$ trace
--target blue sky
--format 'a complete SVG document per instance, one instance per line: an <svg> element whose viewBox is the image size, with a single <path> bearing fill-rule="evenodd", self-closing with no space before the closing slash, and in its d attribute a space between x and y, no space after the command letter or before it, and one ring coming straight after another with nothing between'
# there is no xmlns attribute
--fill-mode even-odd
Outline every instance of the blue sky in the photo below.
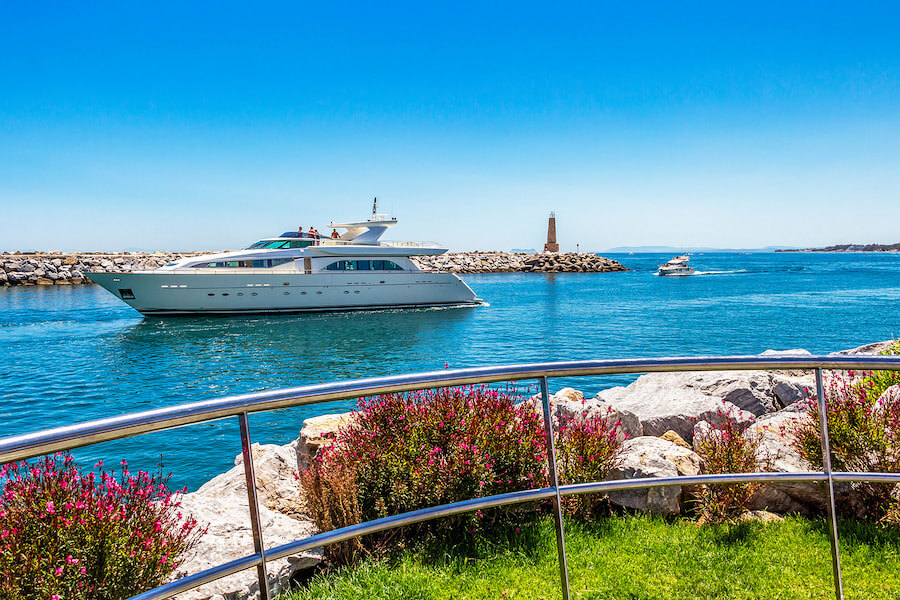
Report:
<svg viewBox="0 0 900 600"><path fill-rule="evenodd" d="M900 11L896 3L690 3L656 2L566 4L282 3L35 3L0 3L0 249L231 249L288 229L367 216L373 196L401 220L393 238L438 240L454 249L501 249L541 246L548 212L555 209L563 248L597 249L644 244L735 247L900 241Z"/></svg>

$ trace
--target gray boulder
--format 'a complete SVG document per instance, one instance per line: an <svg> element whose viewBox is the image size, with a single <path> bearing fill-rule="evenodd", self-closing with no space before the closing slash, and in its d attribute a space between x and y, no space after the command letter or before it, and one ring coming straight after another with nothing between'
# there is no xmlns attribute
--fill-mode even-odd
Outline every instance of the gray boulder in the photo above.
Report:
<svg viewBox="0 0 900 600"><path fill-rule="evenodd" d="M754 414L739 408L708 388L707 381L702 374L690 373L651 373L640 377L629 386L612 388L598 393L596 399L606 403L618 410L631 412L639 418L645 436L660 436L670 429L689 443L693 440L693 425L700 420L716 423L728 418L744 425L754 420Z"/></svg>
<svg viewBox="0 0 900 600"><path fill-rule="evenodd" d="M700 474L700 457L691 450L657 437L643 436L628 440L623 444L617 465L610 474L610 480L619 480L652 477L673 477ZM609 493L609 501L618 505L655 514L678 514L681 510L682 485L615 491Z"/></svg>
<svg viewBox="0 0 900 600"><path fill-rule="evenodd" d="M866 344L855 348L839 351L831 354L846 355L877 355L889 349L895 342L894 340L889 340L885 341L877 342Z"/></svg>

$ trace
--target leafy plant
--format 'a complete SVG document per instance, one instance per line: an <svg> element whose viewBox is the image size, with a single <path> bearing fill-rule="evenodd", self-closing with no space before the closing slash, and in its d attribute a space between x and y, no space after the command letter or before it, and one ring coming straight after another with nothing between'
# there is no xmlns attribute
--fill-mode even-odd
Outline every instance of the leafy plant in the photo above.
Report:
<svg viewBox="0 0 900 600"><path fill-rule="evenodd" d="M836 471L863 471L885 473L900 473L900 398L889 398L879 401L889 387L900 383L900 373L892 371L860 372L834 372L826 381L824 388L832 468ZM855 516L888 517L888 522L897 517L898 509L896 500L892 497L890 485L864 482L854 482L837 485L836 501L840 509ZM817 468L823 468L817 398L812 398L808 404L807 416L796 437L796 445L801 455ZM900 350L900 344L896 343L886 352L892 355Z"/></svg>
<svg viewBox="0 0 900 600"><path fill-rule="evenodd" d="M193 547L203 532L195 520L180 514L177 496L167 489L168 477L140 472L132 474L123 460L119 476L103 470L103 462L96 463L97 472L82 474L70 454L55 454L32 464L24 461L0 466L0 479L5 479L0 509L0 600L119 600L164 583L185 551Z"/></svg>
<svg viewBox="0 0 900 600"><path fill-rule="evenodd" d="M746 473L764 470L765 466L758 459L759 440L753 436L744 435L746 427L739 424L723 412L720 419L715 419L716 424L695 432L694 449L701 458L704 471L711 474ZM735 484L706 484L698 486L694 496L698 513L701 521L719 523L733 520L745 511L760 484L756 483L737 483Z"/></svg>
<svg viewBox="0 0 900 600"><path fill-rule="evenodd" d="M617 437L617 428L621 425L618 421L608 425L604 418L598 416L588 417L560 417L559 432L557 443L559 478L561 483L572 484L605 480L616 465L621 443ZM585 518L597 507L600 501L596 496L576 495L564 499L567 510L574 515Z"/></svg>
<svg viewBox="0 0 900 600"><path fill-rule="evenodd" d="M332 444L320 451L313 466L300 477L306 500L319 528L326 530L431 506L543 485L546 475L546 456L541 419L529 403L516 404L517 396L485 387L442 389L361 399L351 424L339 430ZM439 531L448 535L470 532L490 519L504 519L508 512L492 511L491 515L467 515L423 525L408 531ZM329 550L332 561L341 562L351 560L360 547L344 545L336 550Z"/></svg>

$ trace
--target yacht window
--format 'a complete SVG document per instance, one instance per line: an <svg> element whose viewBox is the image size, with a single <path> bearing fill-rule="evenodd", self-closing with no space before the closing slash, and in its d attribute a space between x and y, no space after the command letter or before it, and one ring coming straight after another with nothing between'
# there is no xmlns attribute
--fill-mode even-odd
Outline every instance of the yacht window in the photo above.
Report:
<svg viewBox="0 0 900 600"><path fill-rule="evenodd" d="M253 244L246 249L255 249L260 248L264 246L268 243L266 240L262 240L264 241L259 241Z"/></svg>
<svg viewBox="0 0 900 600"><path fill-rule="evenodd" d="M288 247L293 248L302 248L307 247L313 244L313 240L298 240L294 241L290 241Z"/></svg>
<svg viewBox="0 0 900 600"><path fill-rule="evenodd" d="M378 261L372 261L373 264L372 269L375 270L403 270L401 267L392 261L384 260L380 260Z"/></svg>
<svg viewBox="0 0 900 600"><path fill-rule="evenodd" d="M261 246L268 249L273 249L290 247L291 242L282 240L277 240L273 241L266 242L266 246Z"/></svg>
<svg viewBox="0 0 900 600"><path fill-rule="evenodd" d="M382 260L361 260L353 261L345 260L334 262L326 266L323 270L332 271L369 270L402 270L404 269L392 261Z"/></svg>
<svg viewBox="0 0 900 600"><path fill-rule="evenodd" d="M326 266L323 270L332 271L339 271L350 270L352 269L351 265L352 261L336 261Z"/></svg>

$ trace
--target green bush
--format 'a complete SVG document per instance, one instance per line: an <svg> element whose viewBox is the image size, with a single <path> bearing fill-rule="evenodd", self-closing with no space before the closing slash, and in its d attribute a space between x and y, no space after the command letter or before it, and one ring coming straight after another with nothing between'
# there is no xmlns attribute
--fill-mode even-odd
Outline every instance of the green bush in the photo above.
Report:
<svg viewBox="0 0 900 600"><path fill-rule="evenodd" d="M711 474L748 473L765 470L766 466L760 463L757 457L759 442L755 437L743 435L747 426L741 426L728 416L723 409L719 419L705 431L699 431L695 434L694 445L696 451L702 460L703 472ZM700 521L718 523L732 521L741 515L747 508L752 497L759 487L760 483L738 483L734 484L699 485L694 494L696 508Z"/></svg>
<svg viewBox="0 0 900 600"><path fill-rule="evenodd" d="M605 480L616 465L621 445L617 437L617 429L621 423L617 421L609 425L603 417L592 417L584 418L578 416L566 418L561 416L557 444L557 459L560 484L573 484ZM596 495L577 495L564 498L565 507L570 514L582 518L588 518L604 500Z"/></svg>
<svg viewBox="0 0 900 600"><path fill-rule="evenodd" d="M834 372L827 380L824 388L832 467L836 471L864 471L882 473L900 473L900 402L877 402L888 388L900 382L900 372L892 371L856 372ZM861 482L836 484L836 501L840 511L853 516L867 516L892 522L900 521L897 500L892 498L892 485ZM816 468L823 468L817 400L811 399L807 409L808 417L801 426L796 439L797 450ZM900 354L900 341L882 354Z"/></svg>
<svg viewBox="0 0 900 600"><path fill-rule="evenodd" d="M302 474L301 481L307 503L320 529L327 530L426 507L545 485L546 478L546 452L541 419L530 403L516 404L518 397L485 387L451 388L403 394L386 395L361 401L352 423L341 429L332 444L320 451L312 468ZM445 535L464 535L494 519L506 519L507 511L492 511L491 515L467 515L438 521L407 529L406 535L439 531ZM336 562L348 562L362 549L357 541L329 547L329 557ZM389 533L381 541L392 541Z"/></svg>

